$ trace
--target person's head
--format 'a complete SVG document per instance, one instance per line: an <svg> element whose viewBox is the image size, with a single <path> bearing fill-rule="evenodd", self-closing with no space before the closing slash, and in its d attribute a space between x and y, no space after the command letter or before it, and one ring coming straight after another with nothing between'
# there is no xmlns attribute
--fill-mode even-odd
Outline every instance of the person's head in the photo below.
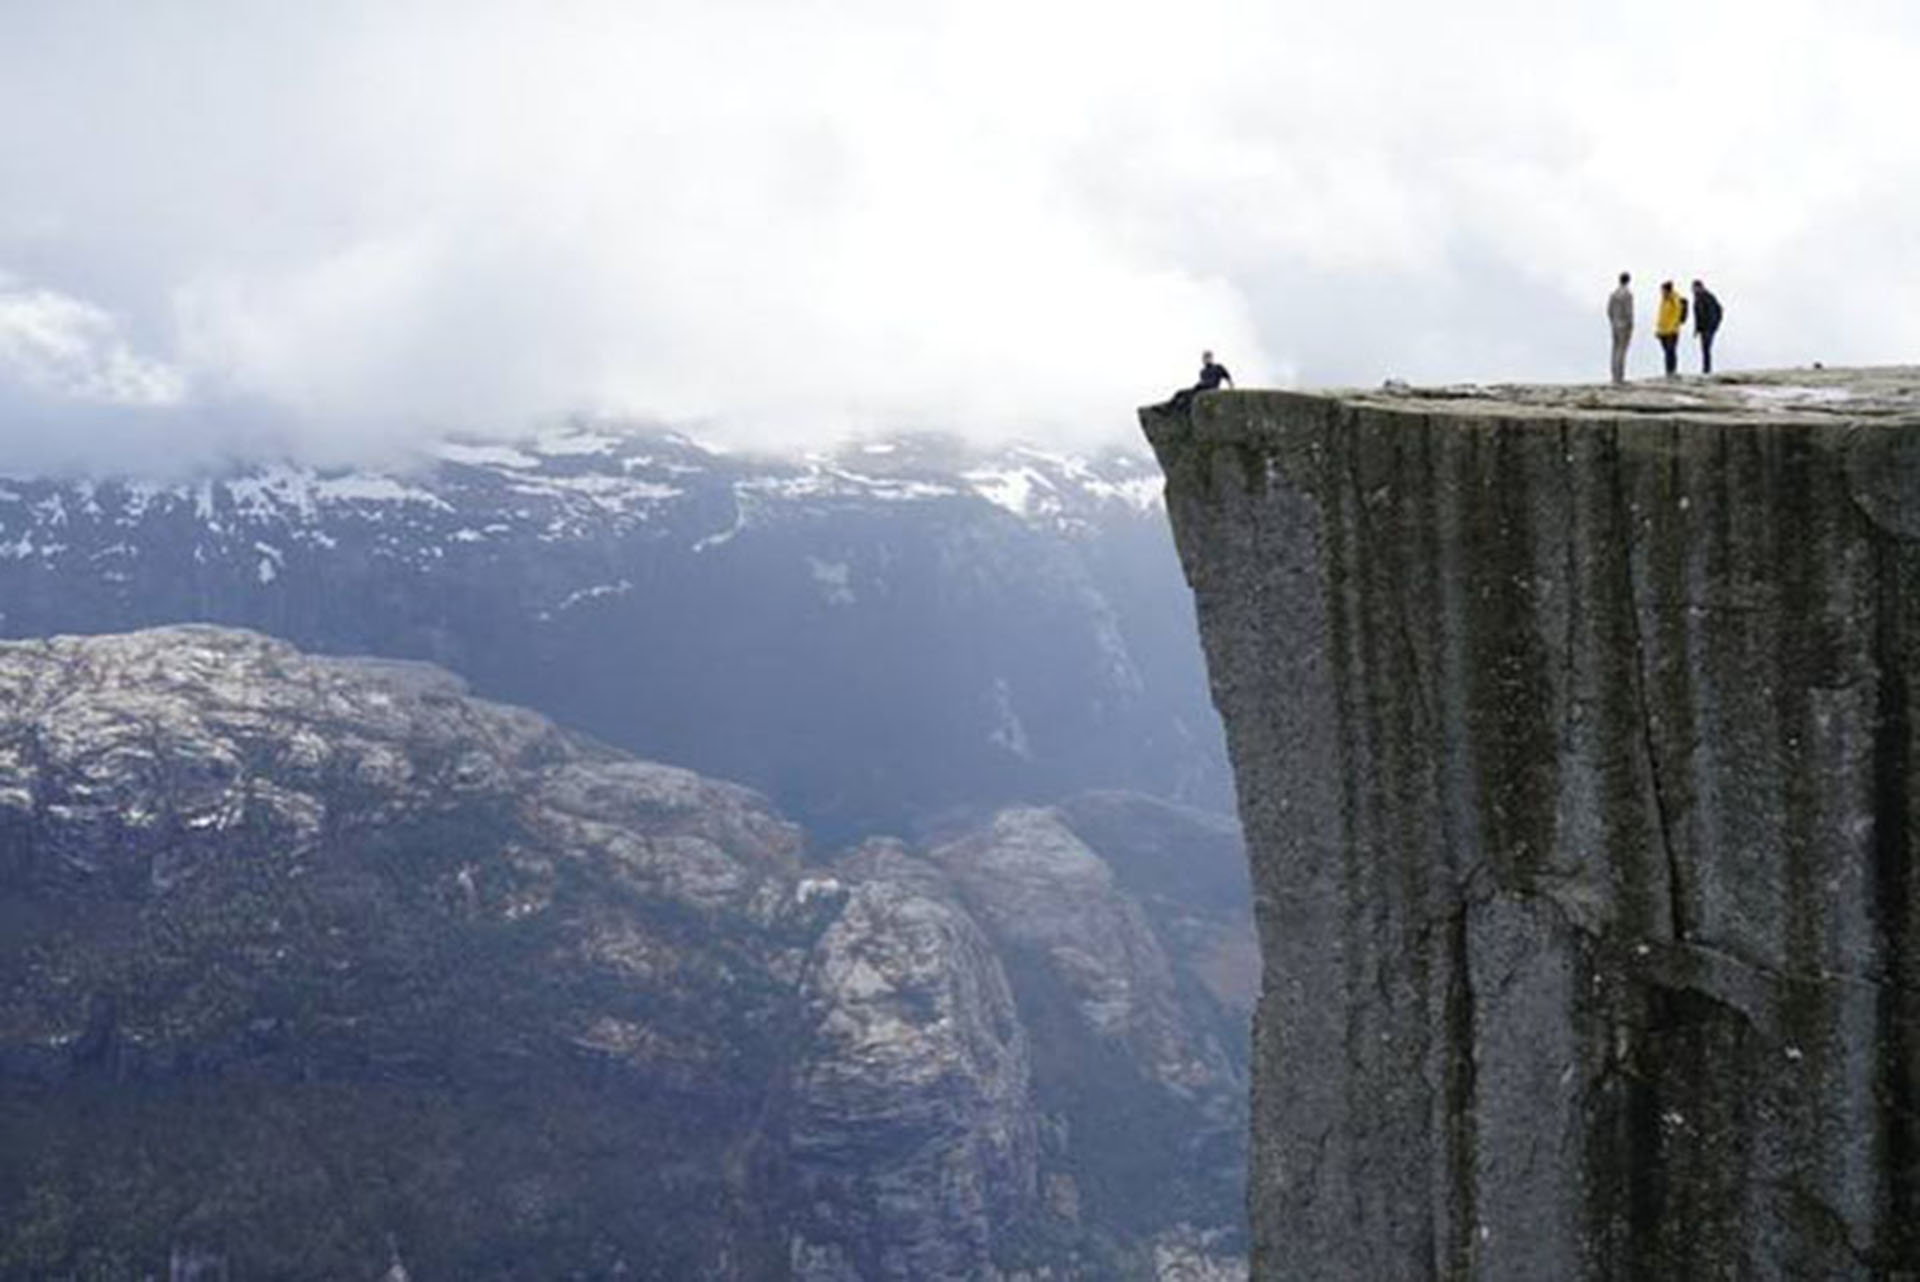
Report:
<svg viewBox="0 0 1920 1282"><path fill-rule="evenodd" d="M1626 271L1621 271L1618 278L1620 286L1625 286L1629 284L1630 280L1630 273Z"/></svg>
<svg viewBox="0 0 1920 1282"><path fill-rule="evenodd" d="M1661 283L1660 290L1664 294L1673 292L1674 286L1672 280L1666 280Z"/></svg>
<svg viewBox="0 0 1920 1282"><path fill-rule="evenodd" d="M1694 293L1702 292L1705 288L1702 281L1698 279L1694 279L1691 283L1691 288Z"/></svg>
<svg viewBox="0 0 1920 1282"><path fill-rule="evenodd" d="M1213 363L1214 355L1210 350L1202 351L1202 358L1203 364L1209 364Z"/></svg>

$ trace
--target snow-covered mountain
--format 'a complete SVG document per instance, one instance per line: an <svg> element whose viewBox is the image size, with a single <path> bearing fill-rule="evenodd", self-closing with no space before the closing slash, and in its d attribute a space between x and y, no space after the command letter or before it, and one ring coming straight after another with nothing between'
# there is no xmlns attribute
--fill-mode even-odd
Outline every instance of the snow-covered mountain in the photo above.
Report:
<svg viewBox="0 0 1920 1282"><path fill-rule="evenodd" d="M1224 810L1230 781L1151 460L1126 453L1085 459L1024 449L984 455L946 437L875 441L793 460L730 455L679 437L573 425L510 445L448 442L410 468L376 471L254 466L181 484L0 478L0 637L111 631L184 620L249 626L321 651L430 659L462 673L482 695L530 705L628 749L762 788L822 841L937 824L940 817L1114 786Z"/></svg>

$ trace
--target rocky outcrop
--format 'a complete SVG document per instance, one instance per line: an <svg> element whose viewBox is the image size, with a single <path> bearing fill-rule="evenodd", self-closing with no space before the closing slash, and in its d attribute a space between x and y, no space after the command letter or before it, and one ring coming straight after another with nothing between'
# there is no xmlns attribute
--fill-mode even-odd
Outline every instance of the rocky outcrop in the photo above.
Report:
<svg viewBox="0 0 1920 1282"><path fill-rule="evenodd" d="M817 950L808 988L818 1050L796 1090L796 1154L804 1153L809 1188L867 1190L854 1225L814 1216L803 1235L807 1276L828 1280L881 1277L1244 1279L1246 1238L1239 1214L1245 1179L1247 1020L1251 1012L1252 933L1238 830L1224 821L1130 794L1089 794L1052 809L1015 808L918 855L895 841L872 841L836 862L833 875L849 889L848 909ZM923 1226L929 1208L981 1208L1002 1228L992 1273L912 1251L965 1235ZM876 1171L874 1136L894 1154L890 1171ZM955 956L990 958L990 967L955 966Z"/></svg>
<svg viewBox="0 0 1920 1282"><path fill-rule="evenodd" d="M793 1084L792 1150L805 1216L793 1242L794 1276L814 1282L858 1282L859 1278L978 1277L992 1260L996 1234L1038 1212L1029 1047L1003 968L991 945L972 920L944 895L917 886L903 850L877 842L857 857L867 870L847 894L846 906L815 948L805 982L809 1047Z"/></svg>
<svg viewBox="0 0 1920 1282"><path fill-rule="evenodd" d="M830 905L795 898L797 832L747 791L599 749L526 712L473 701L434 669L310 658L250 634L183 629L0 646L0 1028L1 1276L142 1276L172 1253L220 1260L233 1276L379 1277L395 1240L428 1276L764 1277L784 1263L778 1134L766 1108L792 1033L790 981Z"/></svg>
<svg viewBox="0 0 1920 1282"><path fill-rule="evenodd" d="M1187 953L1175 931L1149 917L1147 907L1073 828L1075 809L1003 811L984 829L929 852L957 896L999 946L1033 1044L1035 1091L1042 1135L1041 1174L1052 1209L1076 1224L1095 1225L1115 1240L1131 1233L1177 1233L1218 1224L1218 1206L1241 1189L1245 1127L1245 1011L1211 994L1201 978L1212 958L1201 948ZM1172 865L1200 863L1190 843L1166 847ZM1097 802L1079 806L1083 820Z"/></svg>
<svg viewBox="0 0 1920 1282"><path fill-rule="evenodd" d="M255 634L197 627L0 645L0 1277L587 1277L845 1280L1232 1276L1239 1265L1237 1126L1208 1165L1162 1161L1160 1133L1100 1134L1054 1092L1081 1077L1150 1095L1175 1130L1218 1132L1220 1103L1245 1076L1231 963L1244 949L1244 903L1153 882L1148 844L1211 869L1195 882L1219 892L1237 834L1161 804L1110 795L1004 821L1077 869L1085 895L990 914L980 879L1006 841L959 838L927 856L875 841L828 868L801 862L801 834L751 791L617 753L525 711L471 699L451 676L425 665L312 657ZM1075 991L1141 993L1117 1016L1053 1029L1010 934L1047 943L1042 969L1069 964ZM1100 1187L1159 1169L1172 1209L1135 1219ZM1121 849L1114 873L1064 828L1074 814ZM1196 1078L1165 1041L1189 1033L1204 1045Z"/></svg>
<svg viewBox="0 0 1920 1282"><path fill-rule="evenodd" d="M1920 1271L1920 886L1916 886L1916 675L1920 675L1920 373L1800 373L1625 389L1389 389L1371 394L1228 393L1199 398L1191 415L1141 412L1168 478L1169 507L1228 734L1253 869L1265 973L1256 1027L1251 1208L1255 1276L1407 1278L1870 1278Z"/></svg>

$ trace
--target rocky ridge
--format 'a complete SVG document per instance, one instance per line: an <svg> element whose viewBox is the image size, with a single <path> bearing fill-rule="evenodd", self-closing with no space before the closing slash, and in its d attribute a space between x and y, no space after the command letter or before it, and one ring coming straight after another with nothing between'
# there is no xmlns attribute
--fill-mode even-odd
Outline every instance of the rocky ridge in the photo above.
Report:
<svg viewBox="0 0 1920 1282"><path fill-rule="evenodd" d="M1214 1277L1244 1273L1238 1234L1245 903L1213 894L1240 866L1236 833L1158 802L1115 795L1008 813L923 851L875 840L829 864L802 859L803 836L755 792L621 754L521 709L474 700L452 676L421 664L315 657L255 634L189 626L125 635L0 644L0 1177L0 1276L135 1278L184 1260L239 1276L551 1276L763 1279ZM1087 842L1152 831L1192 866L1195 896L1122 840L1110 865ZM1116 1116L1152 1120L1129 1141Z"/></svg>

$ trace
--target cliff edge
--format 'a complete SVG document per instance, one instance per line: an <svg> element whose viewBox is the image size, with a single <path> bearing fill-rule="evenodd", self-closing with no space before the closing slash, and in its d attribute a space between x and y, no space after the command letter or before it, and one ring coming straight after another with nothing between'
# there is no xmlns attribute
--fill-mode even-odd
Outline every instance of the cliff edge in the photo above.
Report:
<svg viewBox="0 0 1920 1282"><path fill-rule="evenodd" d="M1778 373L1625 388L1407 389L1328 395L1240 391L1199 397L1190 415L1144 409L1233 759L1258 902L1264 985L1255 1027L1251 1213L1256 1277L1481 1278L1920 1278L1920 894L1916 894L1916 679L1920 677L1920 369Z"/></svg>

